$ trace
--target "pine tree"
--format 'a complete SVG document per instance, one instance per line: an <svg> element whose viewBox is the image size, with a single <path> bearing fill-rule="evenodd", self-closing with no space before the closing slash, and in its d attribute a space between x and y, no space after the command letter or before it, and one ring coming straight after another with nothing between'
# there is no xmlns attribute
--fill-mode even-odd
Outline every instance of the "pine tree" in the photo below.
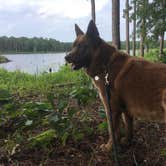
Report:
<svg viewBox="0 0 166 166"><path fill-rule="evenodd" d="M112 41L113 45L114 45L118 48L116 49L120 49L120 1L118 0L112 0Z"/></svg>

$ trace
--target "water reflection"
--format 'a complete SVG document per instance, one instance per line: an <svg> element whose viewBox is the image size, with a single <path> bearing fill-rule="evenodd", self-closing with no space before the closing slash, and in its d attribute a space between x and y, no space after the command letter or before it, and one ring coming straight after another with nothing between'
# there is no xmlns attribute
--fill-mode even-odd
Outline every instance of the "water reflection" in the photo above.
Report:
<svg viewBox="0 0 166 166"><path fill-rule="evenodd" d="M65 63L64 59L65 53L56 53L54 54L18 54L2 55L4 56L11 60L11 62L7 63L0 64L0 68L4 68L10 71L20 70L20 71L32 74L38 74L44 72L49 72L50 67L52 70L52 72L57 71L61 65L62 65Z"/></svg>

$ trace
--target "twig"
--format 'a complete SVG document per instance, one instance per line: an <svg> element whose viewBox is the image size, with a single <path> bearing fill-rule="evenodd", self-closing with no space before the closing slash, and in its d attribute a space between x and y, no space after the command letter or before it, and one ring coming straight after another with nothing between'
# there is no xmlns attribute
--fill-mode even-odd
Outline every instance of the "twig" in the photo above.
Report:
<svg viewBox="0 0 166 166"><path fill-rule="evenodd" d="M137 163L136 158L134 152L133 153L133 157L135 166L138 166L138 161Z"/></svg>
<svg viewBox="0 0 166 166"><path fill-rule="evenodd" d="M90 159L88 163L88 166L91 166L92 164L92 162L95 156L96 150L98 148L93 148L91 145L90 147L92 150L92 154Z"/></svg>

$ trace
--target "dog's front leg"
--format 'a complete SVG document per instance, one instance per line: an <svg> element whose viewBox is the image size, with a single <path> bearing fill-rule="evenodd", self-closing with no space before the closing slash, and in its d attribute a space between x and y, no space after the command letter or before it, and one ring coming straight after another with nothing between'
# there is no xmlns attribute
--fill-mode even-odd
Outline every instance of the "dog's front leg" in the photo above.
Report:
<svg viewBox="0 0 166 166"><path fill-rule="evenodd" d="M108 126L109 138L108 142L106 144L102 144L101 147L102 150L105 151L110 151L112 148L112 134L111 127L111 123L110 119L111 121L109 106L107 101L106 94L104 90L101 90L100 93L100 97L103 103L105 109L107 121ZM113 107L112 117L115 134L115 136L117 140L118 142L120 138L120 128L119 130L120 118L121 114L117 111L119 110L116 110L116 107Z"/></svg>

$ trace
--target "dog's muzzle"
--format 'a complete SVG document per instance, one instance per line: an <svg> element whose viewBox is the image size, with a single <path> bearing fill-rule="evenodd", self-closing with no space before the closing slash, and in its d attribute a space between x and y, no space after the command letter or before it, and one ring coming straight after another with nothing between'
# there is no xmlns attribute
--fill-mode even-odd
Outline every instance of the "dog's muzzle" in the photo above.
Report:
<svg viewBox="0 0 166 166"><path fill-rule="evenodd" d="M71 60L71 54L69 52L67 55L66 53L65 60L69 63L73 62Z"/></svg>
<svg viewBox="0 0 166 166"><path fill-rule="evenodd" d="M74 70L77 70L81 67L79 65L74 62L72 58L72 54L71 53L67 53L69 54L66 54L65 58L66 62L71 64L71 68Z"/></svg>

